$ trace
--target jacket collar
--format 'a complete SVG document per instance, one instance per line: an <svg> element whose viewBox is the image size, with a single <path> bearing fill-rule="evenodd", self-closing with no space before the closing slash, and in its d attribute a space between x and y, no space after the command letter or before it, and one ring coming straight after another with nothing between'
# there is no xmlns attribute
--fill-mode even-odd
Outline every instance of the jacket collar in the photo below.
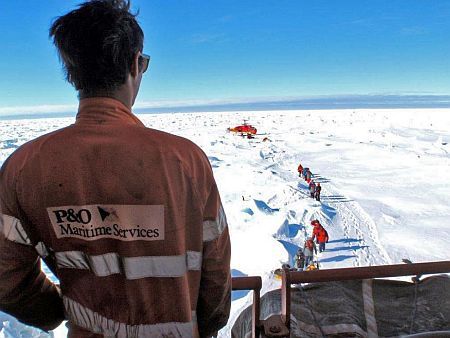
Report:
<svg viewBox="0 0 450 338"><path fill-rule="evenodd" d="M80 99L78 112L76 118L76 124L99 124L97 125L114 123L131 124L143 126L145 125L121 102L115 99L106 97L95 97L91 98Z"/></svg>

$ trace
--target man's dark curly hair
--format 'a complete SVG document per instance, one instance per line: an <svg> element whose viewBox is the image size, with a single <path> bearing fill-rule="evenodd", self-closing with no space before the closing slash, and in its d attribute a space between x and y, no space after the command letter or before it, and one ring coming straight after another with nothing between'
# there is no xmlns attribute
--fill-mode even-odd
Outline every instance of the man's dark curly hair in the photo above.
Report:
<svg viewBox="0 0 450 338"><path fill-rule="evenodd" d="M130 13L130 2L122 0L92 0L79 5L78 9L74 10L63 16L59 17L53 22L49 34L58 50L66 75L67 80L84 96L94 96L99 93L110 93L126 82L126 77L130 72L135 55L143 49L144 34L136 20L135 15Z"/></svg>

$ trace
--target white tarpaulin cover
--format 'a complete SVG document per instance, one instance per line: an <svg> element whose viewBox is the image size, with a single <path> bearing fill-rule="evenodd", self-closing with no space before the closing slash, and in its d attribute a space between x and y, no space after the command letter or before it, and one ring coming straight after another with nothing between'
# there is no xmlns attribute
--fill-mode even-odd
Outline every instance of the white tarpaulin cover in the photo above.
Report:
<svg viewBox="0 0 450 338"><path fill-rule="evenodd" d="M447 331L444 336L450 337L450 279L447 275L426 278L417 283L389 280L374 280L313 283L307 285L293 287L291 293L291 337L395 337L421 333L431 333L438 337L438 331ZM281 313L281 293L279 289L265 294L261 300L261 318L265 319L271 315ZM250 332L251 324L251 307L242 312L232 329L232 338L244 338Z"/></svg>

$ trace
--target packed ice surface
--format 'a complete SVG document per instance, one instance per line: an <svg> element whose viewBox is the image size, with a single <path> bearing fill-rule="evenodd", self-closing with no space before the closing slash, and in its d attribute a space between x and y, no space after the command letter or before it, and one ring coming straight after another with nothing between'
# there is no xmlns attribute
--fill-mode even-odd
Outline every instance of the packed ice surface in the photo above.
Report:
<svg viewBox="0 0 450 338"><path fill-rule="evenodd" d="M450 226L450 109L395 109L390 110L345 110L188 113L139 115L146 126L176 134L192 140L204 150L210 160L228 219L232 244L232 271L234 276L259 275L263 277L263 292L280 286L270 273L284 263L292 263L292 255L311 233L310 219L319 219L331 236L326 251L319 256L321 269L399 263L405 257L415 262L449 260ZM0 121L0 161L3 162L12 151L25 142L45 133L73 123L74 118ZM1 326L0 337L43 337L48 335L36 329L24 326L8 315L0 313ZM298 163L311 169L314 180L322 185L322 201L318 202L308 197L307 184L296 175ZM227 338L235 318L241 310L251 302L250 294L241 291L233 293L232 312L229 323L219 334ZM251 140L229 132L226 128L241 124L244 119L256 127L260 135ZM66 335L66 328L62 324L52 335L59 338Z"/></svg>

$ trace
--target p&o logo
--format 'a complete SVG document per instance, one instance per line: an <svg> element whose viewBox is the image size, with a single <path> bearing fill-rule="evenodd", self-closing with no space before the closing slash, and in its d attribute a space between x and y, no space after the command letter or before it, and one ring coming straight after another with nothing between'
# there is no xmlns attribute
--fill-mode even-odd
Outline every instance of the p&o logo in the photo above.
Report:
<svg viewBox="0 0 450 338"><path fill-rule="evenodd" d="M142 240L147 241L164 240L164 205L86 205L84 206L64 206L47 208L47 212L54 230L57 238L76 238L89 241L107 238L128 241Z"/></svg>

